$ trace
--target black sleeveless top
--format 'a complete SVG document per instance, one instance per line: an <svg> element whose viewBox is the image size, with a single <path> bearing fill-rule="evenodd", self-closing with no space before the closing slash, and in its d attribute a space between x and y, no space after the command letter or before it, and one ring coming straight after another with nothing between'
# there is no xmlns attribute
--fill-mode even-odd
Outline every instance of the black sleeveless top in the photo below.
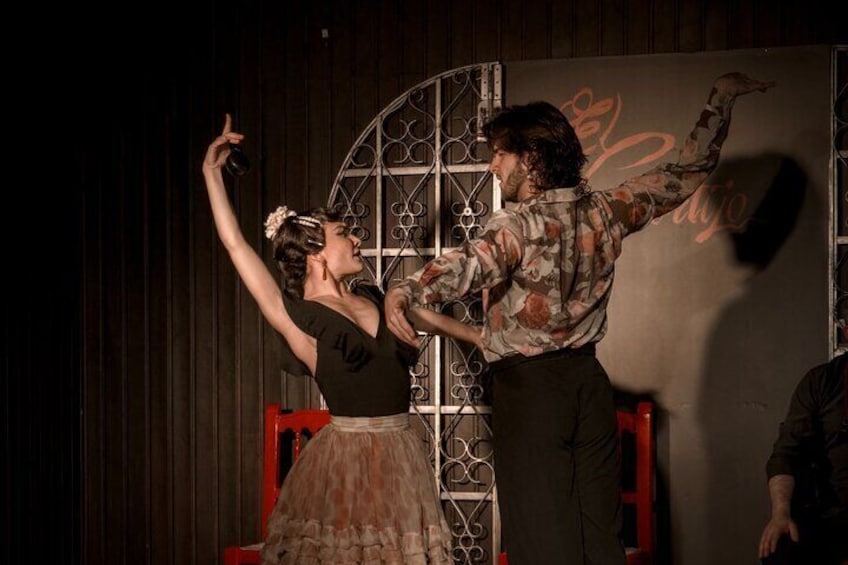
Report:
<svg viewBox="0 0 848 565"><path fill-rule="evenodd" d="M383 308L383 295L377 287L372 285L358 285L352 290L356 294L370 299L378 307L379 317L377 335L373 337L347 317L320 303L313 301L292 299L284 295L284 302L288 314L300 329L317 340L317 359L315 379L331 413L340 416L383 416L408 412L410 401L410 381L409 366L416 361L417 350L397 339L386 326ZM310 375L308 369L293 353L284 340L283 367L289 374Z"/></svg>

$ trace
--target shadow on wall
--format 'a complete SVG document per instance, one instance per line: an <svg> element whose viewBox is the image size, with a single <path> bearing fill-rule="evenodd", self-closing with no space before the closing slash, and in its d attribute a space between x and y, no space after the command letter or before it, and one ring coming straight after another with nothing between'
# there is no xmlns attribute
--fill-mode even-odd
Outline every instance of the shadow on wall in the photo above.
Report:
<svg viewBox="0 0 848 565"><path fill-rule="evenodd" d="M818 289L825 290L826 252L818 235L824 211L816 196L822 189L809 186L809 176L789 157L768 154L757 158L726 161L713 177L732 179L756 206L741 231L727 235L739 270L748 275L740 282L739 294L720 313L704 351L706 355L697 406L697 430L702 440L703 476L688 476L684 480L703 483L703 512L698 512L699 530L687 543L686 554L691 555L695 546L699 546L702 563L755 563L758 540L768 512L764 465L776 432L773 419L784 410L799 369L807 365L809 356L821 342L817 331L798 332L798 328L823 327Z"/></svg>
<svg viewBox="0 0 848 565"><path fill-rule="evenodd" d="M752 267L757 271L765 270L794 229L804 200L807 182L807 176L794 160L784 157L775 157L779 162L776 173L757 207L751 215L744 229L730 235L737 262ZM758 169L758 165L746 166L742 163L731 161L727 169L738 168L743 169L739 171L726 170L724 174L744 182L745 171L755 173ZM767 156L766 161L773 159ZM755 186L755 181L749 185Z"/></svg>

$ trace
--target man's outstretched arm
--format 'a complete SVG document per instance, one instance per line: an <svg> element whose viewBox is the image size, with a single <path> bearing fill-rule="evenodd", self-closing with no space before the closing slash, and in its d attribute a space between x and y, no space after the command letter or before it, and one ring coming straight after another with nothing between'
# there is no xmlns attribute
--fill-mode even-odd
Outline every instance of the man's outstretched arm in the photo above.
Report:
<svg viewBox="0 0 848 565"><path fill-rule="evenodd" d="M677 162L661 165L644 174L628 180L612 190L602 193L607 197L614 221L623 228L623 235L639 229L652 219L672 210L684 202L701 185L717 166L721 149L728 135L732 108L737 97L756 91L765 91L773 86L774 82L763 82L735 72L723 75L716 79L703 109L693 129L687 137L680 151Z"/></svg>

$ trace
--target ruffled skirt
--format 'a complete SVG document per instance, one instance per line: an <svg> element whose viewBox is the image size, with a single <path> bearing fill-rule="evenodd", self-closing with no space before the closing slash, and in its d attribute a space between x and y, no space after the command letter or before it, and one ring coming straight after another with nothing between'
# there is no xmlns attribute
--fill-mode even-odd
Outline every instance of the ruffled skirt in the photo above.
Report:
<svg viewBox="0 0 848 565"><path fill-rule="evenodd" d="M331 423L318 432L307 445L285 479L275 508L269 517L267 538L262 551L263 565L276 565L428 565L449 564L451 536L442 511L431 468L421 444L410 429L408 413L374 418L331 417Z"/></svg>

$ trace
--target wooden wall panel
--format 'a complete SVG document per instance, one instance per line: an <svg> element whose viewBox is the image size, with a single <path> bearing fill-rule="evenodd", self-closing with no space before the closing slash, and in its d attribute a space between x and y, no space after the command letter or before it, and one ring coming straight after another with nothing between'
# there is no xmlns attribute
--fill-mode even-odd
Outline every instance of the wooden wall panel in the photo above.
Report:
<svg viewBox="0 0 848 565"><path fill-rule="evenodd" d="M677 14L678 40L675 50L681 52L693 52L703 50L704 46L703 37L703 28L705 24L703 17L704 4L708 0L679 0L676 13Z"/></svg>
<svg viewBox="0 0 848 565"><path fill-rule="evenodd" d="M499 4L498 0L480 0L473 3L474 7L473 15L474 37L473 46L475 50L475 62L486 62L498 60L500 56L500 35L498 31L500 27L501 16L497 8Z"/></svg>
<svg viewBox="0 0 848 565"><path fill-rule="evenodd" d="M147 265L145 162L142 157L145 153L143 127L139 127L139 135L125 147L123 161L131 172L128 176L123 205L125 222L125 250L122 269L126 290L124 312L125 341L123 358L125 381L123 385L122 398L125 439L124 443L126 526L127 554L133 556L131 562L142 563L145 559L149 537L149 516L146 503L149 498L147 464L149 423L146 416L147 370L147 333L146 328L149 276ZM146 115L146 108L140 100L135 107L139 115Z"/></svg>
<svg viewBox="0 0 848 565"><path fill-rule="evenodd" d="M402 49L397 48L402 41L403 34L398 25L400 14L398 2L391 1L380 2L370 14L370 18L366 21L364 30L366 34L375 44L374 82L372 88L376 87L376 96L377 111L381 110L394 100L401 92L400 88L402 67ZM435 33L444 34L440 28ZM425 20L429 26L429 21Z"/></svg>
<svg viewBox="0 0 848 565"><path fill-rule="evenodd" d="M90 29L84 11L70 15L66 22L83 41L65 41L56 60L85 63L61 67L71 88L55 115L81 125L70 152L72 177L62 202L70 212L68 237L78 251L51 263L67 271L50 309L22 306L40 303L37 295L4 307L4 433L0 450L26 453L32 473L22 474L6 459L2 471L9 498L2 538L41 542L37 518L22 522L9 518L43 499L42 484L67 486L53 499L72 525L60 535L58 559L72 563L212 563L226 544L255 542L259 529L259 486L262 406L274 400L296 409L317 403L315 383L280 372L281 340L264 321L236 275L214 229L199 168L205 147L220 130L225 111L246 134L245 148L254 168L237 184L226 178L246 236L274 269L261 229L265 215L280 202L298 209L323 204L350 144L385 105L416 83L452 68L476 62L768 47L848 41L835 13L803 1L730 0L723 2L680 0L482 0L475 2L376 0L288 4L258 0L236 6L216 1L193 10L190 18L161 18L161 9L148 3L137 9L145 36L122 29ZM35 415L45 399L60 408L61 433ZM33 217L43 214L43 202L52 196L45 187L22 209ZM21 545L5 544L0 560L17 562ZM105 51L119 55L123 65L106 64ZM37 271L55 279L55 272L33 260ZM61 481L55 482L54 463L62 466ZM49 372L52 381L35 378Z"/></svg>
<svg viewBox="0 0 848 565"><path fill-rule="evenodd" d="M728 49L741 49L754 47L754 20L755 6L750 2L734 2L729 4L727 21Z"/></svg>
<svg viewBox="0 0 848 565"><path fill-rule="evenodd" d="M285 191L281 200L294 209L303 209L309 206L307 195L308 184L309 154L304 150L309 139L308 116L312 108L307 95L308 75L312 67L309 60L307 37L309 20L307 16L308 3L294 3L286 8L286 13L282 15L279 25L285 30L285 52L277 55L280 61L285 63L286 81L285 88L287 120L285 124L285 144L282 149L285 160Z"/></svg>
<svg viewBox="0 0 848 565"><path fill-rule="evenodd" d="M148 215L149 309L146 314L149 339L147 364L148 380L145 402L149 429L148 462L149 497L146 507L149 516L150 534L148 562L170 563L173 540L170 511L169 450L170 427L168 419L169 387L168 362L171 339L169 320L170 305L169 252L171 237L168 225L170 212L168 178L171 166L169 135L171 128L160 112L157 120L149 119L145 162L148 172ZM90 312L90 303L86 300L83 305L87 325L95 325L97 312ZM102 563L102 559L87 556L86 563ZM86 254L96 259L93 248L86 248ZM86 518L94 517L88 512ZM85 477L90 472L86 468Z"/></svg>
<svg viewBox="0 0 848 565"><path fill-rule="evenodd" d="M704 6L703 15L704 50L721 50L728 49L728 8L726 4L713 2L706 2Z"/></svg>
<svg viewBox="0 0 848 565"><path fill-rule="evenodd" d="M193 549L196 543L192 521L195 486L193 473L195 438L192 424L195 406L192 364L193 325L192 256L191 235L193 231L191 181L190 171L196 168L196 156L190 151L192 134L187 128L190 108L188 96L173 96L171 106L173 128L171 132L173 165L168 183L170 244L168 265L169 303L168 323L170 338L166 373L168 394L167 411L168 427L168 477L163 477L168 482L173 544L170 553L175 563L194 562Z"/></svg>
<svg viewBox="0 0 848 565"><path fill-rule="evenodd" d="M574 8L573 17L575 21L575 42L574 57L589 57L601 55L603 29L601 28L602 22L601 3L594 0L574 0L573 4Z"/></svg>
<svg viewBox="0 0 848 565"><path fill-rule="evenodd" d="M239 385L238 425L240 430L239 473L243 486L261 482L262 470L261 457L263 412L256 409L266 404L263 392L263 335L266 325L258 307L244 285L239 282L236 325L239 329L237 340L238 345L237 378ZM258 165L261 158L260 136L262 117L261 85L262 81L260 60L261 54L261 26L260 1L245 3L238 12L236 20L241 37L238 62L239 80L238 102L240 121L244 130L253 140L251 154L252 162ZM264 238L263 224L266 213L262 205L263 178L260 167L238 180L241 228L253 249L261 249ZM242 488L238 502L240 539L257 539L261 531L260 522L261 501L257 488Z"/></svg>
<svg viewBox="0 0 848 565"><path fill-rule="evenodd" d="M523 24L525 12L528 8L528 4L519 0L503 0L500 5L499 15L498 42L500 49L498 55L498 60L507 61L522 60L524 56L524 37L525 29Z"/></svg>
<svg viewBox="0 0 848 565"><path fill-rule="evenodd" d="M665 53L677 51L679 41L678 8L678 0L652 0L652 8L650 12L652 33L651 40L652 47L650 53Z"/></svg>
<svg viewBox="0 0 848 565"><path fill-rule="evenodd" d="M521 29L521 33L523 49L522 59L544 59L550 57L551 49L551 7L549 1L543 1L525 9Z"/></svg>
<svg viewBox="0 0 848 565"><path fill-rule="evenodd" d="M470 3L456 3L448 13L450 17L449 21L445 22L449 31L446 35L449 42L450 68L465 66L476 62L474 48L475 37L474 4Z"/></svg>
<svg viewBox="0 0 848 565"><path fill-rule="evenodd" d="M354 126L353 115L353 78L354 74L353 57L353 39L356 31L349 25L354 7L348 3L342 3L331 14L332 18L329 30L328 45L332 62L330 82L331 112L331 149L328 153L328 165L330 186L334 180L339 167L347 155L358 134Z"/></svg>
<svg viewBox="0 0 848 565"><path fill-rule="evenodd" d="M110 175L118 175L120 179L115 189L104 193L105 215L102 219L104 231L113 235L104 239L104 284L110 291L104 295L105 312L103 326L105 343L101 353L103 403L102 411L105 428L104 434L105 488L104 502L105 512L104 524L106 537L116 541L106 546L106 559L112 561L119 560L127 552L126 457L126 418L127 402L125 390L127 383L126 366L124 362L127 350L125 316L127 305L125 267L126 223L125 195L128 189L128 176L119 175L119 166L126 166L125 141L116 136L111 141L108 154Z"/></svg>
<svg viewBox="0 0 848 565"><path fill-rule="evenodd" d="M624 0L605 0L599 3L599 20L600 55L605 56L617 56L625 54L625 44L627 23L625 17L625 11L626 9Z"/></svg>
<svg viewBox="0 0 848 565"><path fill-rule="evenodd" d="M550 57L555 59L566 58L573 56L574 50L576 22L574 16L574 6L572 0L552 0L550 6L551 21L550 32L551 35L550 40L551 50Z"/></svg>
<svg viewBox="0 0 848 565"><path fill-rule="evenodd" d="M285 168L288 157L283 150L290 112L286 106L287 74L286 37L283 24L287 15L286 6L282 3L266 3L261 6L261 50L260 54L261 98L261 116L259 142L254 159L263 184L261 211L266 215L285 201L287 188L285 184ZM280 336L267 326L262 334L263 344L262 379L265 399L280 399L282 394L281 347ZM275 275L279 277L270 246L263 236L263 256Z"/></svg>
<svg viewBox="0 0 848 565"><path fill-rule="evenodd" d="M426 23L422 53L425 63L423 80L450 68L450 55L449 50L452 19L445 16L451 12L452 1L448 0L432 0L424 5L423 19ZM388 51L394 51L393 43L381 43L380 59ZM397 92L387 98L381 98L381 107L401 93ZM391 70L391 66L385 67L381 64L379 70L381 77L385 70ZM389 79L391 75L386 75L384 79ZM390 61L395 60L390 54Z"/></svg>
<svg viewBox="0 0 848 565"><path fill-rule="evenodd" d="M427 52L426 46L428 26L427 4L418 2L398 2L397 25L404 35L398 50L402 53L401 60L399 94L427 79ZM373 100L375 105L379 102L370 95L359 98L358 93L374 88L367 79L372 69L376 72L377 66L373 63L365 68L366 74L362 73L363 68L359 66L354 67L353 73L359 83L355 93L357 106L360 100ZM376 57L379 46L357 33L354 39L354 45L362 47L365 57ZM369 124L379 110L375 106L374 111L363 113L362 117L357 119L357 136L361 133L365 126ZM368 14L361 14L358 9L355 16L361 21Z"/></svg>
<svg viewBox="0 0 848 565"><path fill-rule="evenodd" d="M784 16L782 8L785 3L779 2L777 3L766 0L756 0L754 3L754 19L755 29L754 33L755 47L765 47L781 43L781 36L783 20Z"/></svg>
<svg viewBox="0 0 848 565"><path fill-rule="evenodd" d="M624 18L625 33L624 44L624 53L630 55L652 53L652 39L653 23L651 17L652 0L630 0L625 7L626 12Z"/></svg>

